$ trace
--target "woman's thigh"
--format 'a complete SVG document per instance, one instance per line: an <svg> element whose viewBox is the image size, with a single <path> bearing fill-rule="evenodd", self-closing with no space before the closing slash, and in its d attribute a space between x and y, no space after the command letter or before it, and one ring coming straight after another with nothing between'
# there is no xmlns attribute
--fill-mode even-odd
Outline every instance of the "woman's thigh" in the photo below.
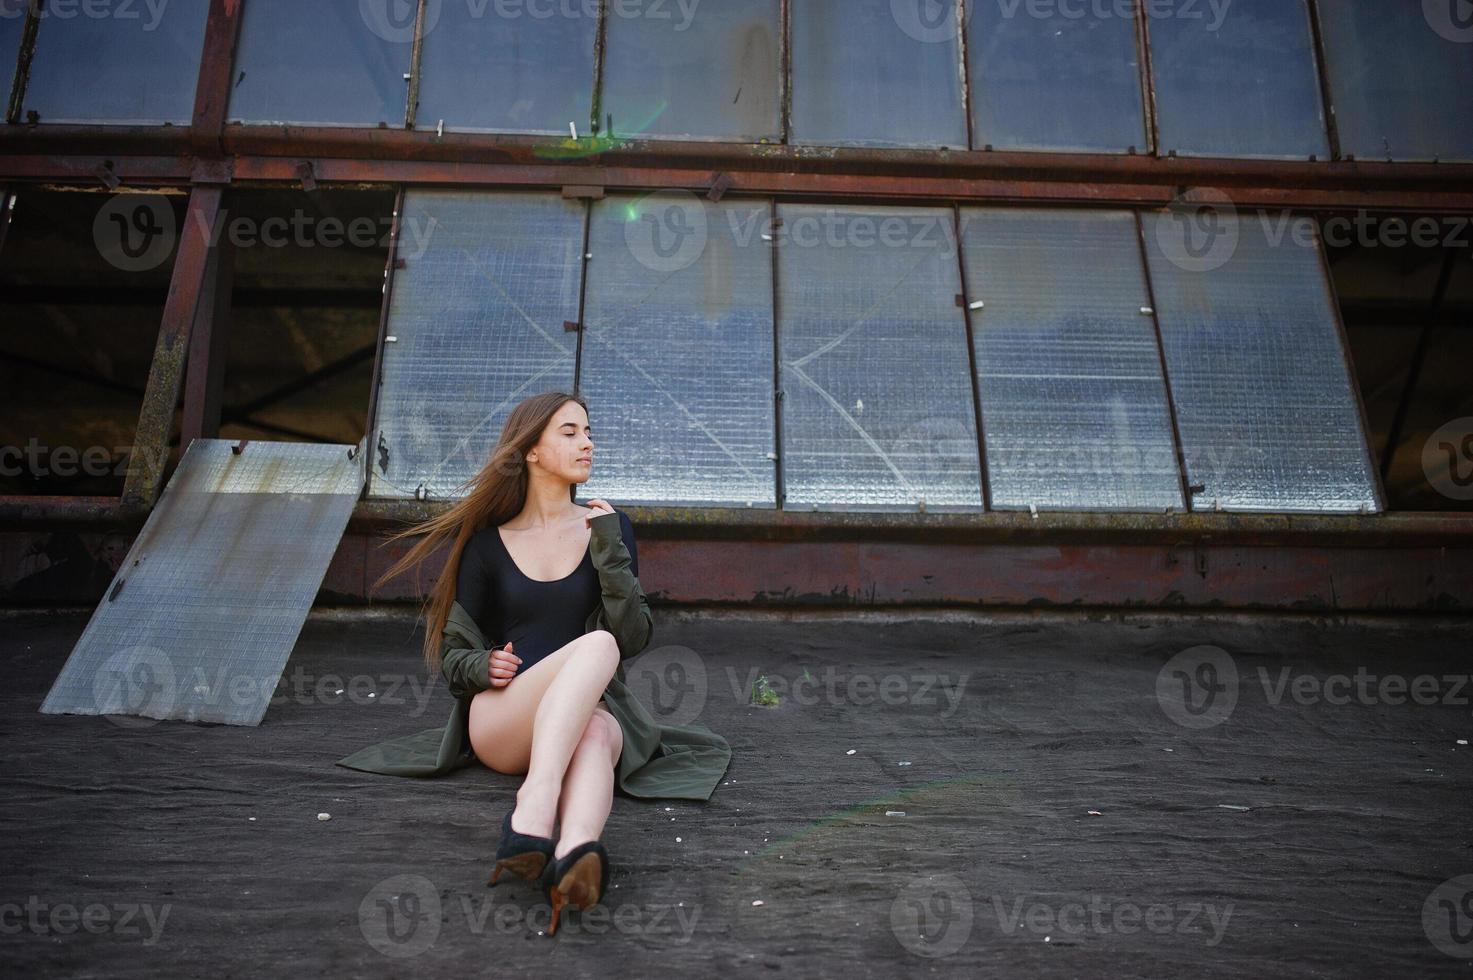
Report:
<svg viewBox="0 0 1473 980"><path fill-rule="evenodd" d="M586 634L553 652L523 672L519 671L506 686L487 689L476 694L471 701L469 716L469 740L477 758L488 767L506 774L525 774L530 762L534 719L542 698L553 679L585 641ZM604 711L601 703L594 711Z"/></svg>

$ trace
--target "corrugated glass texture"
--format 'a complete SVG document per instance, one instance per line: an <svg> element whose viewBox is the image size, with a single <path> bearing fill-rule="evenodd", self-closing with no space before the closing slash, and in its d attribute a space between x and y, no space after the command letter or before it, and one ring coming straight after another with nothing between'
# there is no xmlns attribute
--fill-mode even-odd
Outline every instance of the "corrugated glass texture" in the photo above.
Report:
<svg viewBox="0 0 1473 980"><path fill-rule="evenodd" d="M683 191L662 191L647 195L616 194L594 205L579 388L588 399L595 446L593 473L580 495L640 504L775 506L772 274L769 203L729 197L715 204Z"/></svg>
<svg viewBox="0 0 1473 980"><path fill-rule="evenodd" d="M193 440L40 709L47 714L96 714L254 726L262 720L362 488L361 463L348 457L349 445L251 442L236 456L230 440Z"/></svg>
<svg viewBox="0 0 1473 980"><path fill-rule="evenodd" d="M1144 312L1150 306L1134 216L1131 212L968 207L961 212L968 301L986 304L971 313L992 508L1005 510L1157 511L1183 508L1180 474L1153 320Z"/></svg>
<svg viewBox="0 0 1473 980"><path fill-rule="evenodd" d="M874 510L975 510L983 507L965 319L955 300L962 290L951 209L780 204L778 307L782 429L781 455L786 507L791 509Z"/></svg>
<svg viewBox="0 0 1473 980"><path fill-rule="evenodd" d="M1341 513L1378 510L1375 478L1312 220L1280 213L1236 214L1219 208L1210 222L1200 220L1208 210L1174 209L1142 215L1164 352L1189 484L1203 487L1192 498L1193 510Z"/></svg>
<svg viewBox="0 0 1473 980"><path fill-rule="evenodd" d="M547 192L468 192L413 189L406 193L397 253L405 265L394 273L386 341L371 461L370 496L413 497L421 491L433 499L452 499L485 466L511 408L528 396L551 390L573 390L577 335L563 326L577 318L585 205Z"/></svg>

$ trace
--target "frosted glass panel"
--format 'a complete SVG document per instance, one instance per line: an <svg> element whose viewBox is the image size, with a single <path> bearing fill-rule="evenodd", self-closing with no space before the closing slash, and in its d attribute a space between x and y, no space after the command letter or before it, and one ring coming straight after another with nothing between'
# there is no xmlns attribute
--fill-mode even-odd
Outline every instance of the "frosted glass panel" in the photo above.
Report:
<svg viewBox="0 0 1473 980"><path fill-rule="evenodd" d="M985 1L971 8L967 34L974 121L973 143L976 148L1086 152L1146 152L1147 145L1134 19L1118 14L1116 6L1040 6L1038 15L1029 15L1027 7Z"/></svg>
<svg viewBox="0 0 1473 980"><path fill-rule="evenodd" d="M670 4L667 16L653 16L654 6L609 4L601 126L612 116L613 132L619 136L681 137L755 142L763 138L780 140L779 102L781 26L779 0L722 0L718 3Z"/></svg>
<svg viewBox="0 0 1473 980"><path fill-rule="evenodd" d="M1194 510L1307 512L1377 511L1376 484L1332 302L1316 245L1312 221L1273 213L1244 215L1217 224L1218 239L1210 245L1194 235L1195 250L1183 248L1191 229L1187 216L1171 212L1143 213L1150 270L1189 484L1201 486L1191 502ZM1284 231L1276 244L1269 231ZM1308 222L1297 235L1294 222Z"/></svg>
<svg viewBox="0 0 1473 980"><path fill-rule="evenodd" d="M1383 0L1340 0L1319 5L1327 64L1342 153L1364 159L1473 161L1473 19L1458 19L1455 12L1469 7L1460 0L1429 4L1388 3Z"/></svg>
<svg viewBox="0 0 1473 980"><path fill-rule="evenodd" d="M1183 507L1179 467L1153 321L1141 311L1149 306L1134 215L1128 212L967 208L962 213L968 300L986 304L971 314L993 509L1152 511Z"/></svg>
<svg viewBox="0 0 1473 980"><path fill-rule="evenodd" d="M512 407L528 396L551 390L573 390L577 333L564 331L564 322L577 320L584 205L548 192L465 192L416 189L406 192L399 249L406 267L395 271L386 342L383 349L383 377L371 456L371 496L412 498L421 485L430 498L449 499L485 465Z"/></svg>
<svg viewBox="0 0 1473 980"><path fill-rule="evenodd" d="M382 122L390 128L403 128L406 119L408 82L413 44L415 3L349 0L248 0L243 8L229 111L230 121L376 127Z"/></svg>
<svg viewBox="0 0 1473 980"><path fill-rule="evenodd" d="M41 122L152 125L166 123L188 125L192 120L208 3L103 4L93 8L108 14L100 17L83 3L47 0L40 22L23 108L38 113ZM15 55L24 21L21 3L12 1L5 7L0 26L8 59L2 73L7 94L15 67Z"/></svg>
<svg viewBox="0 0 1473 980"><path fill-rule="evenodd" d="M196 439L191 443L44 702L42 713L123 715L239 725L260 724L362 489L362 459L349 459L347 445L250 441L237 456L228 440Z"/></svg>
<svg viewBox="0 0 1473 980"><path fill-rule="evenodd" d="M416 118L417 129L436 130L443 119L446 130L567 135L570 122L575 122L580 135L587 135L591 116L597 12L577 3L562 8L568 15L534 16L545 8L532 4L463 3L453 2L429 6L438 12L432 30L425 36L422 57L420 101Z"/></svg>
<svg viewBox="0 0 1473 980"><path fill-rule="evenodd" d="M595 445L593 474L579 495L629 503L775 506L772 280L772 245L762 237L770 230L770 204L729 198L716 205L684 192L663 192L647 195L614 195L595 204L590 237L590 259L579 387L588 400Z"/></svg>
<svg viewBox="0 0 1473 980"><path fill-rule="evenodd" d="M1234 0L1229 4L1199 7L1199 16L1184 16L1185 7L1157 4L1162 13L1148 19L1162 154L1175 150L1180 155L1307 159L1312 154L1325 161L1329 154L1306 0Z"/></svg>
<svg viewBox="0 0 1473 980"><path fill-rule="evenodd" d="M957 305L961 278L950 209L801 205L779 205L780 228L778 305L782 427L782 463L786 507L847 510L983 509L971 373L963 311Z"/></svg>
<svg viewBox="0 0 1473 980"><path fill-rule="evenodd" d="M961 50L952 1L915 3L887 0L791 0L792 87L791 141L796 144L936 147L967 148L966 117L962 107Z"/></svg>

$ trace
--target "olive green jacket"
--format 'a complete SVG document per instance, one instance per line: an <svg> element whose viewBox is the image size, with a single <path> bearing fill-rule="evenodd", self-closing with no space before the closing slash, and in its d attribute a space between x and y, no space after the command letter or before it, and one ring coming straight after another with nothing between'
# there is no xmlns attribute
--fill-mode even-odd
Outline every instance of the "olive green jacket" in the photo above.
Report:
<svg viewBox="0 0 1473 980"><path fill-rule="evenodd" d="M724 738L701 726L659 725L625 682L625 663L646 648L652 634L652 618L645 594L630 568L630 556L622 538L618 512L599 515L591 520L590 551L601 581L602 601L585 622L584 633L603 628L615 636L621 660L603 695L603 702L623 730L623 747L616 773L616 788L632 797L708 800L729 765L732 751ZM468 738L469 703L476 694L490 687L488 672L491 651L483 634L458 600L452 606L441 642L441 671L455 700L446 727L422 731L364 748L336 764L364 772L413 777L437 777L477 762Z"/></svg>

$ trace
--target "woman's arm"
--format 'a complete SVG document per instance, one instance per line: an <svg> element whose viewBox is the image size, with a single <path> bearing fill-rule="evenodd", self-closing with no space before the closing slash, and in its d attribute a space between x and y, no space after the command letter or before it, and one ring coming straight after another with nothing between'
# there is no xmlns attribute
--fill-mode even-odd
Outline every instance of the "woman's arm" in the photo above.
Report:
<svg viewBox="0 0 1473 980"><path fill-rule="evenodd" d="M594 517L590 524L592 531L590 549L600 577L602 596L602 608L619 648L621 659L633 657L647 647L652 636L653 624L648 602L637 577L637 555L632 522L621 510Z"/></svg>

